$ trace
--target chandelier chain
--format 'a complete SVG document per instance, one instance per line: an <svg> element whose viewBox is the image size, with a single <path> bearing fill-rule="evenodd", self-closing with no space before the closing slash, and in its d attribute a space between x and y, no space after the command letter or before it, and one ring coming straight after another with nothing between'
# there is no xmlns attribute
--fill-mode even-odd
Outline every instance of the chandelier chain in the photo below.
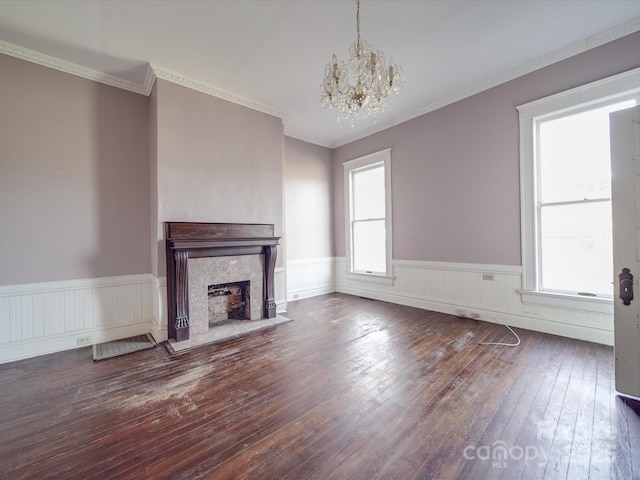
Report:
<svg viewBox="0 0 640 480"><path fill-rule="evenodd" d="M360 46L360 0L356 0L357 2L357 12L356 16L357 34L357 45Z"/></svg>

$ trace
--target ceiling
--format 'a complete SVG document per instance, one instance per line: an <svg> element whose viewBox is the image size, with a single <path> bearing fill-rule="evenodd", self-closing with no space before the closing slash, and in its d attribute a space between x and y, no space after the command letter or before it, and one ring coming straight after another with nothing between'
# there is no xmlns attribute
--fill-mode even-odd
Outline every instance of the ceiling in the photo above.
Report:
<svg viewBox="0 0 640 480"><path fill-rule="evenodd" d="M640 30L640 1L555 0L547 1L507 0L487 1L361 0L361 36L404 67L405 87L391 99L386 112L374 121L338 122L335 113L321 108L319 94L324 68L333 53L345 60L350 43L355 39L355 0L155 0L22 1L4 0L0 2L0 38L5 52L15 46L50 56L143 88L149 65L165 76L174 73L208 87L212 91L283 117L286 135L332 148L383 129L613 39Z"/></svg>

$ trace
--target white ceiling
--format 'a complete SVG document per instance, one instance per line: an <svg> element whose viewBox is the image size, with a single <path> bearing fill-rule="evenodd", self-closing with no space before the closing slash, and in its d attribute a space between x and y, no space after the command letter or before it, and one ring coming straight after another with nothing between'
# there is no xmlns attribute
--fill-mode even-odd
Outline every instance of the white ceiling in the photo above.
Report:
<svg viewBox="0 0 640 480"><path fill-rule="evenodd" d="M640 29L640 1L555 0L547 1L507 0L488 1L472 0L361 0L361 36L405 68L405 87L392 99L385 114L374 121L338 122L333 111L324 111L319 102L319 91L325 65L334 53L343 60L355 35L355 0L212 0L206 1L96 0L74 1L44 0L1 0L0 5L0 41L98 71L143 87L148 66L171 72L264 106L266 111L283 113L286 135L333 148L592 47Z"/></svg>

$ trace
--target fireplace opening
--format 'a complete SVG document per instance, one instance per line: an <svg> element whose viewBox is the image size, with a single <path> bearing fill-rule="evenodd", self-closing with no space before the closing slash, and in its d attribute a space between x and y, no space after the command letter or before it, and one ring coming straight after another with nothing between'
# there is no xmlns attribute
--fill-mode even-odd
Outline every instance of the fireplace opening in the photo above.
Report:
<svg viewBox="0 0 640 480"><path fill-rule="evenodd" d="M210 328L235 320L251 320L250 291L250 281L237 282L211 285L208 286L208 324Z"/></svg>

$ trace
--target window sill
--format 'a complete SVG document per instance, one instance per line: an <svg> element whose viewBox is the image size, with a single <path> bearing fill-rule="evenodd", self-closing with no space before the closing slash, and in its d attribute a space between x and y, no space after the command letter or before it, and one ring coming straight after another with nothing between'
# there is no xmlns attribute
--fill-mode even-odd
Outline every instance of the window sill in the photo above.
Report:
<svg viewBox="0 0 640 480"><path fill-rule="evenodd" d="M588 297L576 295L553 293L549 292L526 290L517 290L521 295L522 302L525 304L545 306L575 310L613 315L613 299L598 297Z"/></svg>
<svg viewBox="0 0 640 480"><path fill-rule="evenodd" d="M391 276L375 274L358 273L350 272L346 272L346 279L352 280L368 282L387 285L394 285L395 276Z"/></svg>

